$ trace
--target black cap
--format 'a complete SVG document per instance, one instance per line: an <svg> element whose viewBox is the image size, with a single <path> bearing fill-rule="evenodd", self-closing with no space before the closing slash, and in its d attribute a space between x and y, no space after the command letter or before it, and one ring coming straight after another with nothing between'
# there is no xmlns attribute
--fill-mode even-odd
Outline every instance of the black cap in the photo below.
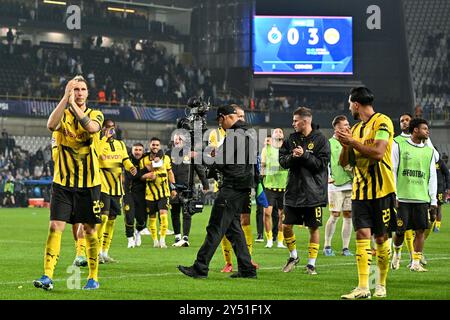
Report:
<svg viewBox="0 0 450 320"><path fill-rule="evenodd" d="M217 120L220 116L224 116L232 114L237 114L237 112L234 107L233 107L230 105L225 105L227 106L222 106L218 108L217 112L217 116L216 118Z"/></svg>

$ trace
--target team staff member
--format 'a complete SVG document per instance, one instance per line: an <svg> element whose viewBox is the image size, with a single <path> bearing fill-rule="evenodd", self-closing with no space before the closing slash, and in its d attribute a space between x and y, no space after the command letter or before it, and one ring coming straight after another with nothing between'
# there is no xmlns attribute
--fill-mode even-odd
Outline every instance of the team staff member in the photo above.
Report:
<svg viewBox="0 0 450 320"><path fill-rule="evenodd" d="M402 246L405 230L414 230L415 232L413 257L410 269L412 271L423 272L427 271L420 263L422 256L424 244L424 233L429 224L429 206L437 207L436 193L437 189L437 182L434 155L434 150L423 143L424 140L428 138L429 134L427 120L416 118L409 123L409 130L412 136L406 140L393 144L392 158L394 177L397 188L398 209L397 216L397 229L394 238L394 248L395 250L392 263L392 269L398 269L400 264L400 256L397 249Z"/></svg>
<svg viewBox="0 0 450 320"><path fill-rule="evenodd" d="M44 258L44 275L33 282L34 286L46 290L53 290L53 284L52 278L60 253L61 237L67 223L82 223L86 236L86 249L89 271L88 282L82 289L99 289L98 274L98 259L99 249L96 231L96 224L100 222L100 185L101 185L97 152L100 139L100 132L104 118L101 112L87 107L86 102L88 95L87 81L82 76L77 76L66 85L65 94L49 117L47 124L48 130L57 131L61 134L60 141L55 152L55 161L50 209L50 223Z"/></svg>
<svg viewBox="0 0 450 320"><path fill-rule="evenodd" d="M128 248L137 247L141 245L141 231L145 228L147 216L145 197L146 182L141 180L141 176L149 172L143 165L142 160L144 153L144 146L140 143L134 143L129 156L134 167L139 168L138 172L135 176L129 172L125 171L124 189L125 193L123 200L125 219L125 230L128 241ZM136 221L136 227L135 224L135 219Z"/></svg>
<svg viewBox="0 0 450 320"><path fill-rule="evenodd" d="M351 165L344 168L339 164L339 157L342 149L341 145L334 135L329 139L331 151L331 159L329 167L329 183L328 188L329 208L331 213L325 227L324 256L334 256L335 254L331 247L331 243L335 230L337 221L342 211L343 215L342 236L342 255L347 256L353 255L349 249L349 244L352 232L351 209L352 173ZM349 122L345 116L341 115L334 118L332 125L335 130L342 130L346 128L350 128Z"/></svg>
<svg viewBox="0 0 450 320"><path fill-rule="evenodd" d="M122 197L124 193L122 182L123 179L122 168L134 175L137 173L137 169L133 165L128 156L126 146L123 141L115 139L115 122L110 119L104 120L104 125L102 130L103 134L98 152L99 156L101 184L101 205L102 223L98 226L99 237L99 241L101 245L101 249L99 257L99 263L110 263L116 261L108 255L109 249L112 241L116 217L121 214L122 208Z"/></svg>
<svg viewBox="0 0 450 320"><path fill-rule="evenodd" d="M322 208L327 205L328 174L327 170L330 159L330 149L329 142L321 132L313 127L311 109L301 107L293 112L293 127L295 131L284 142L279 152L279 160L281 167L289 170L284 202L284 208L283 233L290 256L282 270L284 272L291 272L299 262L296 246L296 239L293 229L293 225L304 225L309 228L310 236L308 248L308 262L305 268L306 273L313 275L317 274L315 264L318 253L320 237L319 228L322 224Z"/></svg>
<svg viewBox="0 0 450 320"><path fill-rule="evenodd" d="M197 258L193 265L188 267L179 265L178 269L187 276L198 278L206 278L209 270L209 264L224 235L231 241L238 261L238 272L230 276L234 278L256 278L256 268L252 264L244 233L241 224L241 218L242 208L251 189L255 184L255 174L254 165L250 160L253 155L249 153L256 148L255 141L246 133L248 128L244 122L239 120L236 109L231 106L225 106L218 109L217 117L221 122L221 126L225 130L233 128L234 132L227 133L224 143L213 154L216 160L211 167L211 172L220 171L224 177L213 206L207 229L207 234L204 242L197 254ZM243 159L243 163L236 162Z"/></svg>
<svg viewBox="0 0 450 320"><path fill-rule="evenodd" d="M264 182L265 192L269 204L268 208L264 208L264 223L267 242L265 248L272 248L273 244L273 216L274 206L278 213L278 221L277 248L286 248L283 243L284 238L282 229L284 210L284 195L286 187L288 174L288 170L281 168L279 162L279 150L283 143L284 135L282 128L275 128L272 134L271 144L267 144L263 149L261 153L261 158L262 170L264 173Z"/></svg>
<svg viewBox="0 0 450 320"><path fill-rule="evenodd" d="M147 211L149 214L149 226L152 238L154 242L154 247L167 248L165 240L166 234L168 227L168 220L169 198L176 196L175 183L175 179L172 170L170 157L162 152L159 138L153 137L150 142L150 153L143 158L143 164L149 172L143 175L141 179L146 181L146 191ZM160 216L160 238L158 242L157 227L157 215L158 211Z"/></svg>
<svg viewBox="0 0 450 320"><path fill-rule="evenodd" d="M409 123L413 118L410 113L403 113L399 118L399 123L401 131L399 135L394 138L394 142L398 144L411 138L411 135L409 131ZM412 257L414 250L414 231L410 229L404 232L404 242L405 242L410 255L410 262L414 258ZM434 151L434 157L437 162L439 159L439 153L435 149L432 143L429 137L423 141L425 145L431 147ZM394 248L396 253L401 257L402 246ZM395 254L391 263L391 266L394 270L397 263L395 260ZM421 263L425 265L426 263L425 257L423 254ZM433 217L434 208L431 208L431 214ZM425 233L426 235L429 234L430 228Z"/></svg>
<svg viewBox="0 0 450 320"><path fill-rule="evenodd" d="M435 221L433 231L435 232L439 232L441 226L442 214L442 205L445 203L448 190L450 189L450 176L449 171L444 161L440 158L436 163L437 179L438 184L437 195L437 208L433 208L431 213L432 217Z"/></svg>
<svg viewBox="0 0 450 320"><path fill-rule="evenodd" d="M183 205L180 198L180 192L178 192L176 197L170 200L171 210L171 215L175 236L175 242L172 246L179 247L189 247L189 237L191 226L191 222L192 218L190 214L182 210ZM205 167L203 165L195 164L191 164L191 160L189 156L185 156L181 164L176 164L173 158L171 158L171 163L172 169L177 186L189 187L191 183L189 179L190 170L195 170L202 184L203 192L206 193L209 188L209 184L206 175ZM174 137L174 147L182 149L186 138L181 135L177 134ZM180 223L180 212L182 212L183 220L183 235L181 238Z"/></svg>
<svg viewBox="0 0 450 320"><path fill-rule="evenodd" d="M386 297L386 280L389 268L390 247L387 234L395 229L396 216L395 203L395 185L392 170L391 151L394 133L393 125L391 119L385 115L374 111L373 104L374 98L373 94L368 88L360 87L351 90L349 98L349 108L355 120L362 120L350 129L335 131L336 136L343 146L340 158L340 164L344 167L350 164L354 167L354 174L352 196L352 217L354 228L356 232L356 256L359 282L358 287L348 294L340 296L344 299L368 299L372 296L369 287L369 271L372 258L371 249L371 234L375 237L377 257L377 265L379 269L379 275L374 297Z"/></svg>

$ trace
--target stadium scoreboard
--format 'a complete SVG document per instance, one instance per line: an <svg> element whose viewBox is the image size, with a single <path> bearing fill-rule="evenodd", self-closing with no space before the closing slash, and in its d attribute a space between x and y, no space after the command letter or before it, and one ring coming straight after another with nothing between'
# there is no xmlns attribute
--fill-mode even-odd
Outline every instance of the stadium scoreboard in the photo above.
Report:
<svg viewBox="0 0 450 320"><path fill-rule="evenodd" d="M336 16L268 16L254 15L253 20L253 74L270 74L293 75L309 74L326 75L353 75L353 44L352 17Z"/></svg>

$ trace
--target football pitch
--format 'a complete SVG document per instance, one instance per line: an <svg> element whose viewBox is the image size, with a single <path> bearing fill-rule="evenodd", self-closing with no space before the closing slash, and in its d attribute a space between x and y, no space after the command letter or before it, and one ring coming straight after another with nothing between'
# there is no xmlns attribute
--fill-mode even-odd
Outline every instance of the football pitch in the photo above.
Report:
<svg viewBox="0 0 450 320"><path fill-rule="evenodd" d="M0 300L7 300L53 300L93 300L97 299L128 300L306 300L339 299L341 294L347 293L358 284L355 257L342 256L326 257L322 255L324 227L321 228L321 246L317 262L318 275L312 276L304 273L303 268L307 261L308 231L304 228L295 228L300 263L292 273L284 273L280 271L289 256L287 249L264 248L265 243L254 243L253 259L259 264L258 279L233 279L220 271L224 264L220 245L211 263L208 279L192 279L181 274L176 268L178 264L191 265L204 238L206 225L209 217L210 207L193 217L189 248L172 248L174 236L167 236L168 249L153 248L153 243L150 236L143 236L143 245L138 248L128 249L124 229L123 215L118 218L110 253L119 263L100 265L99 273L100 289L86 292L78 288L86 283L87 268L81 268L81 284L73 280L78 268L70 268L75 255L75 248L69 224L63 236L60 258L54 276L54 290L49 292L34 288L32 281L43 274L43 254L47 234L49 215L49 209L33 208L0 209ZM426 242L424 251L428 262L426 273L413 273L406 267L410 259L405 245L400 270L389 271L387 287L388 299L397 300L420 299L450 299L450 224L447 218L450 213L450 205L444 206L442 229L437 233L432 233ZM341 238L340 234L342 219L338 223L333 241L333 247L339 254L341 247ZM255 212L252 212L252 231L256 239ZM353 232L350 249L354 254L355 244ZM326 210L323 219L324 225L329 217Z"/></svg>

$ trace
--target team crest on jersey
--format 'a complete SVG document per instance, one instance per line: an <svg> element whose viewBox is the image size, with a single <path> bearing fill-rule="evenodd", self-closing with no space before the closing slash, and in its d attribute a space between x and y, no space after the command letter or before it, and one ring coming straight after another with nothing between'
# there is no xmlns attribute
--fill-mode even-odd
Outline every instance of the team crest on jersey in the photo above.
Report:
<svg viewBox="0 0 450 320"><path fill-rule="evenodd" d="M309 143L307 147L309 149L307 150L312 150L314 147L314 143L310 142L312 143Z"/></svg>
<svg viewBox="0 0 450 320"><path fill-rule="evenodd" d="M100 201L100 207L103 208L104 206L104 202L102 201Z"/></svg>
<svg viewBox="0 0 450 320"><path fill-rule="evenodd" d="M403 226L403 222L402 219L398 219L397 221L397 225L398 227L402 227Z"/></svg>
<svg viewBox="0 0 450 320"><path fill-rule="evenodd" d="M124 206L124 210L127 211L131 210L130 209L130 207L128 204Z"/></svg>

